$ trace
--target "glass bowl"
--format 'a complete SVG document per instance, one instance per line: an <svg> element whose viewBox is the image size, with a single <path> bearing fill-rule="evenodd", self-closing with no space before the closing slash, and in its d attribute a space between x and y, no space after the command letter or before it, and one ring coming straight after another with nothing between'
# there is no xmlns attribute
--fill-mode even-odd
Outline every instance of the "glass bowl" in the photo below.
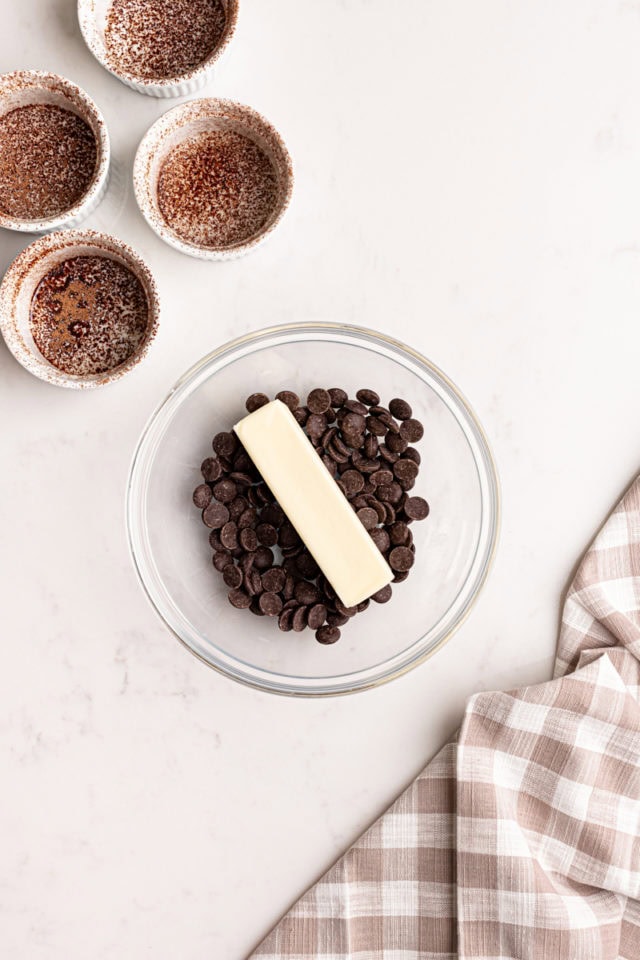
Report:
<svg viewBox="0 0 640 960"><path fill-rule="evenodd" d="M487 576L495 549L499 518L499 492L495 466L482 429L470 407L449 379L416 351L387 336L358 327L327 323L309 323L268 328L230 342L202 359L181 378L152 417L142 435L133 458L127 490L127 519L129 542L134 564L149 600L174 635L201 660L227 676L262 690L286 695L317 696L344 694L375 686L399 676L432 655L465 619ZM423 462L413 494L425 496L432 508L428 519L413 525L417 558L408 580L394 587L392 600L385 605L374 604L344 627L339 642L327 647L316 642L312 631L281 633L275 619L258 617L229 605L221 576L212 568L208 532L191 500L192 491L201 480L199 465L211 452L211 440L218 431L227 430L245 414L244 400L258 390L272 397L281 389L292 389L303 398L315 386L342 386L352 397L361 386L377 390L384 403L397 396L407 399L426 430L419 447Z"/></svg>

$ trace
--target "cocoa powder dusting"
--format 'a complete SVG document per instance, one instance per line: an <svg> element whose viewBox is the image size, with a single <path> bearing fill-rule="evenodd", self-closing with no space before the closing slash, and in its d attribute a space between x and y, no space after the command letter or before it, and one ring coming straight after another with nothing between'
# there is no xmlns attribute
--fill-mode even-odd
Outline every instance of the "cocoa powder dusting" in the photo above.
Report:
<svg viewBox="0 0 640 960"><path fill-rule="evenodd" d="M33 104L14 109L0 118L0 213L21 220L40 220L59 215L72 208L86 192L94 176L97 162L97 146L95 137L89 125L80 117L70 111L52 104Z"/></svg>
<svg viewBox="0 0 640 960"><path fill-rule="evenodd" d="M157 194L160 211L167 224L182 239L197 246L225 248L247 241L259 233L272 215L277 203L277 177L269 157L254 141L232 130L211 130L188 139L177 146L163 162L158 180Z"/></svg>
<svg viewBox="0 0 640 960"><path fill-rule="evenodd" d="M135 354L143 342L148 324L148 303L141 283L131 270L110 258L95 255L71 258L49 271L40 282L33 295L30 314L31 331L38 349L53 366L71 375L85 376L103 373L115 369Z"/></svg>
<svg viewBox="0 0 640 960"><path fill-rule="evenodd" d="M222 0L134 0L113 0L108 16L104 37L108 58L115 69L143 79L167 79L188 73L206 60L218 45L224 33L227 21Z"/></svg>

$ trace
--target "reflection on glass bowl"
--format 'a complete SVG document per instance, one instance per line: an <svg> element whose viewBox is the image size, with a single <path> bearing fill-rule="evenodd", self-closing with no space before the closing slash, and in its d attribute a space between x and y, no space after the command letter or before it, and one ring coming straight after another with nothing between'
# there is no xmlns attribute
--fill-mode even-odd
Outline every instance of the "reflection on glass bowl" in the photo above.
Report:
<svg viewBox="0 0 640 960"><path fill-rule="evenodd" d="M127 493L128 536L134 564L149 600L174 635L203 661L229 677L262 690L288 695L315 696L343 694L378 685L406 672L435 652L464 620L486 578L495 550L499 518L499 492L495 467L484 433L470 407L447 377L416 351L386 336L363 328L327 323L309 323L265 329L226 344L197 363L176 384L144 430L133 459ZM414 493L426 497L432 507L429 519L414 526L416 562L409 578L395 587L392 600L384 605L373 604L343 628L341 641L329 648L316 643L312 631L281 633L275 619L259 618L229 605L223 580L212 568L207 532L190 496L200 480L199 463L211 453L211 438L244 416L244 398L259 390L272 397L280 390L290 389L305 397L313 386L341 386L353 396L360 387L374 388L386 403L393 397L407 398L426 430L419 447L423 461Z"/></svg>

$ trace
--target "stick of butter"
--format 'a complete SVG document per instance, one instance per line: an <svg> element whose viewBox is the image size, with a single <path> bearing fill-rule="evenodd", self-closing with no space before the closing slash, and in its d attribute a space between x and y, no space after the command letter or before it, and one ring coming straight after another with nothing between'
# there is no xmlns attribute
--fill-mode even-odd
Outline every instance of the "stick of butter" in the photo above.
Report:
<svg viewBox="0 0 640 960"><path fill-rule="evenodd" d="M234 430L293 526L345 607L352 607L368 598L393 580L393 573L287 406L277 400L266 404L237 423Z"/></svg>

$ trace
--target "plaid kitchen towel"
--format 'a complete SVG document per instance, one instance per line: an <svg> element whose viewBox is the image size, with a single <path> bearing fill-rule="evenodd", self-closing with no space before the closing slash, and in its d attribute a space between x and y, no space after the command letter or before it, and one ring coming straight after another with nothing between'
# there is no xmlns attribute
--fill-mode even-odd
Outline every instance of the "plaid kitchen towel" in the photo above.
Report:
<svg viewBox="0 0 640 960"><path fill-rule="evenodd" d="M261 960L443 960L456 957L489 960L640 960L640 482L638 478L589 548L566 598L554 681L505 693L479 693L468 702L460 731L389 810L369 830L287 914L252 956Z"/></svg>

